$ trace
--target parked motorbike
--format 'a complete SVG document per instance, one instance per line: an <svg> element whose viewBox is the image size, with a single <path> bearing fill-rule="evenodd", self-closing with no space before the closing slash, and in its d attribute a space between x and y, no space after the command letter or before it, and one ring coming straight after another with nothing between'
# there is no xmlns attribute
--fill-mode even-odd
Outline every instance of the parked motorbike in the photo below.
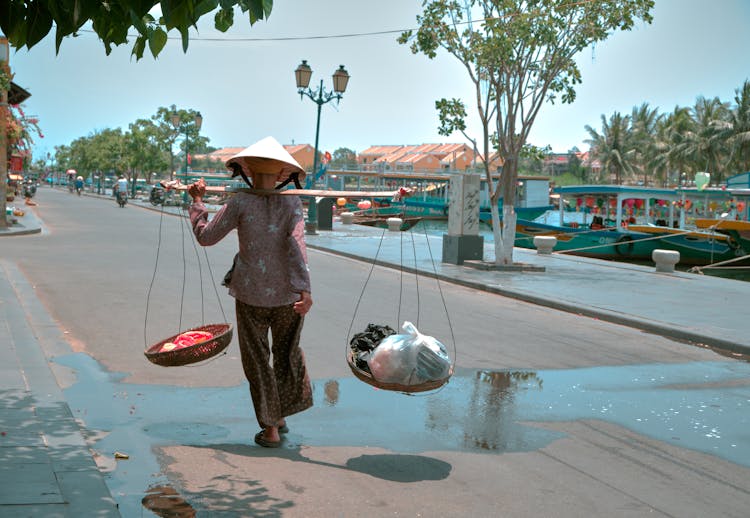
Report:
<svg viewBox="0 0 750 518"><path fill-rule="evenodd" d="M155 206L163 205L165 201L164 189L160 187L154 186L151 191L149 199L151 204Z"/></svg>
<svg viewBox="0 0 750 518"><path fill-rule="evenodd" d="M119 192L118 190L116 197L116 199L118 204L122 209L127 203L127 194L124 192Z"/></svg>
<svg viewBox="0 0 750 518"><path fill-rule="evenodd" d="M27 183L25 183L23 187L23 196L26 198L31 198L36 194L36 190L37 188L35 184L31 182Z"/></svg>

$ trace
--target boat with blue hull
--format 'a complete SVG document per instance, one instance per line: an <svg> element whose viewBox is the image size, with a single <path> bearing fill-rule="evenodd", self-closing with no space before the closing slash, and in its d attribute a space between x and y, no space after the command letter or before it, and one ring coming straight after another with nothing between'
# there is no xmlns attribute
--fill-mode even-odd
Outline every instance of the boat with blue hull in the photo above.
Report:
<svg viewBox="0 0 750 518"><path fill-rule="evenodd" d="M515 246L534 249L533 235L548 235L556 237L558 241L554 251L607 259L650 260L654 249L674 250L680 252L680 263L687 265L706 265L741 257L750 251L750 241L742 241L715 229L696 228L696 216L732 208L731 194L723 190L669 189L604 185L559 187L554 191L559 197L558 210L534 221L518 220Z"/></svg>
<svg viewBox="0 0 750 518"><path fill-rule="evenodd" d="M516 224L515 246L522 248L536 248L533 241L535 236L553 236L558 240L553 251L563 253L603 259L622 260L650 260L652 251L657 247L653 241L646 239L652 237L647 234L614 227L606 228L592 228L588 225L560 226L519 219Z"/></svg>

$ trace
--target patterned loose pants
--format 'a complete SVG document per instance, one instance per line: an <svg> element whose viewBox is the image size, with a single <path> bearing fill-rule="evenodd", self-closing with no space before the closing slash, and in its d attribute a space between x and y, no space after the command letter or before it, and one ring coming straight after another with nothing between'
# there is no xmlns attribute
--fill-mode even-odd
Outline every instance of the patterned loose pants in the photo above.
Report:
<svg viewBox="0 0 750 518"><path fill-rule="evenodd" d="M236 315L238 330L238 338L244 372L248 382L257 420L262 428L274 426L285 417L312 407L313 402L311 385L305 366L304 354L299 345L304 318L294 312L293 305L274 307L260 307L248 305L236 300ZM271 333L271 344L269 344L269 328Z"/></svg>

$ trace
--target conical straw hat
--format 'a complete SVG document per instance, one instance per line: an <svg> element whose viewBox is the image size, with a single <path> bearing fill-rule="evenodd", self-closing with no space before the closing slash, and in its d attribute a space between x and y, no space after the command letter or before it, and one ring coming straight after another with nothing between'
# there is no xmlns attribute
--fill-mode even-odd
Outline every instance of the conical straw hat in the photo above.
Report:
<svg viewBox="0 0 750 518"><path fill-rule="evenodd" d="M305 171L284 147L272 137L269 136L257 142L246 148L229 159L226 163L227 168L232 169L229 165L234 164L240 165L247 176L250 176L254 163L258 163L258 159L268 159L277 161L281 167L281 171L278 175L277 182L284 182L292 173L298 173L298 178L300 182L304 180L305 176ZM239 173L233 170L233 177L238 175Z"/></svg>

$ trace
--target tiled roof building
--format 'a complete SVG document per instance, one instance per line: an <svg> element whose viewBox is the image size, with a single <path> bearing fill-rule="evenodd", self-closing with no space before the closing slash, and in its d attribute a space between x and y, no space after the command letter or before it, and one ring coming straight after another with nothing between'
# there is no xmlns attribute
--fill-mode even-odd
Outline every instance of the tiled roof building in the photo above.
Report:
<svg viewBox="0 0 750 518"><path fill-rule="evenodd" d="M420 145L406 145L372 146L358 154L357 161L363 170L386 171L419 171L464 170L474 165L474 151L467 144L422 144Z"/></svg>

